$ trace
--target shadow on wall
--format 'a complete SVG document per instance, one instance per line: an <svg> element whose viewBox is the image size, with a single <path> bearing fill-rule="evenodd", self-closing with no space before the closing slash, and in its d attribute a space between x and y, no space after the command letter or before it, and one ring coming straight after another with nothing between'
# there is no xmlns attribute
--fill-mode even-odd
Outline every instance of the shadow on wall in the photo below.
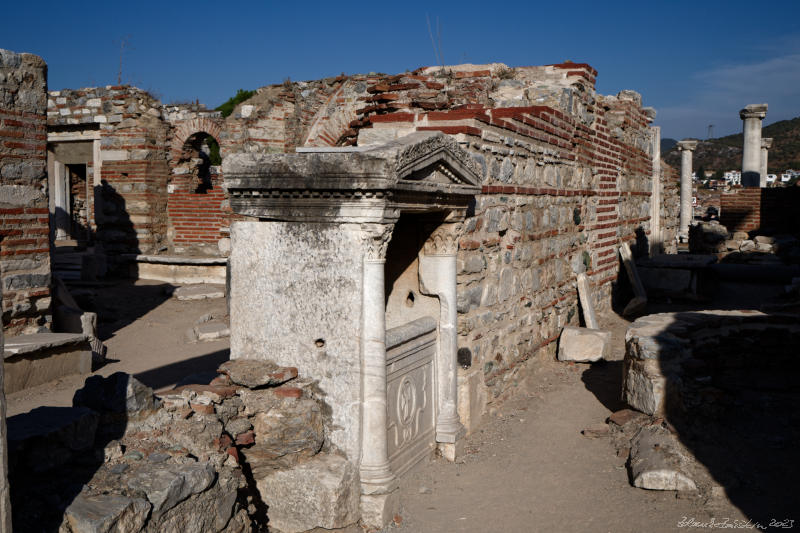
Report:
<svg viewBox="0 0 800 533"><path fill-rule="evenodd" d="M667 378L664 417L674 428L676 436L710 475L712 484L721 486L730 502L743 512L747 518L769 530L773 521L796 520L800 502L795 486L800 474L796 445L800 440L800 386L797 379L800 374L800 360L797 356L800 334L783 327L723 329L731 320L722 315L710 315L719 331L711 332L711 341L692 348L676 365L676 360L660 361L661 372ZM613 361L590 366L582 376L585 385L611 412L626 407L621 400L623 362ZM693 324L708 323L709 314L693 312L675 313L676 319ZM797 325L797 315L771 315L769 319L784 325ZM656 337L657 349L667 353L676 351L665 335L661 341ZM689 326L688 330L699 330L707 326Z"/></svg>

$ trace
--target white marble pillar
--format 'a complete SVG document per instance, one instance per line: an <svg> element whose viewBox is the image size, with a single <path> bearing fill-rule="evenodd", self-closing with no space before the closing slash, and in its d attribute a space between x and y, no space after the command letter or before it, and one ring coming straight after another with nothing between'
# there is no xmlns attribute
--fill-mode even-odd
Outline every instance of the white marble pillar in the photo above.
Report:
<svg viewBox="0 0 800 533"><path fill-rule="evenodd" d="M761 182L761 137L762 121L765 117L768 108L767 104L750 104L740 111L740 116L743 121L743 130L744 136L742 166L742 186L747 187L759 187Z"/></svg>
<svg viewBox="0 0 800 533"><path fill-rule="evenodd" d="M660 255L663 251L663 240L661 226L661 197L662 185L661 181L660 148L661 136L660 127L656 126L650 126L651 138L652 168L650 218L650 256Z"/></svg>
<svg viewBox="0 0 800 533"><path fill-rule="evenodd" d="M360 469L362 494L383 494L396 488L396 479L390 468L387 443L387 397L385 303L384 271L386 252L391 235L392 225L364 225L364 240L367 248L363 260L362 313L361 341L363 394L362 417L362 439Z"/></svg>
<svg viewBox="0 0 800 533"><path fill-rule="evenodd" d="M693 219L692 192L692 152L696 149L698 141L689 139L685 139L678 142L678 149L681 153L680 194L680 204L679 239L683 242L688 242L689 227Z"/></svg>
<svg viewBox="0 0 800 533"><path fill-rule="evenodd" d="M69 222L68 199L68 180L66 174L66 168L64 163L56 160L54 164L54 209L55 239L60 240L69 238Z"/></svg>
<svg viewBox="0 0 800 533"><path fill-rule="evenodd" d="M761 162L760 187L763 188L767 186L768 164L768 152L772 145L773 139L771 138L762 138L761 143Z"/></svg>
<svg viewBox="0 0 800 533"><path fill-rule="evenodd" d="M457 295L456 270L456 257L458 246L458 227L454 224L444 224L435 230L424 245L420 261L419 273L422 293L438 296L440 302L439 339L436 362L435 361L437 406L436 415L436 439L443 456L451 461L455 460L459 444L466 431L461 423L457 408L458 386L457 353L457 318L456 301Z"/></svg>

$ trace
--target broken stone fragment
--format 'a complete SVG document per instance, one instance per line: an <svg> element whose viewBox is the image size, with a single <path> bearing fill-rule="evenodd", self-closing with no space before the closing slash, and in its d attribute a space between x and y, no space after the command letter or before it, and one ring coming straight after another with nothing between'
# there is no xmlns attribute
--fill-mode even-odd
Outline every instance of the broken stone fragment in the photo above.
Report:
<svg viewBox="0 0 800 533"><path fill-rule="evenodd" d="M172 464L167 465L163 464L144 463L128 478L127 483L130 489L143 492L152 505L152 519L157 519L159 515L165 512L193 494L200 493L209 487L214 481L215 473L211 465L207 463L200 463L176 465Z"/></svg>
<svg viewBox="0 0 800 533"><path fill-rule="evenodd" d="M112 494L102 494L93 496L79 494L65 511L64 522L60 531L64 531L64 525L68 526L70 533L77 533L137 532L141 529L147 519L151 505L146 500L139 498L129 498L124 496Z"/></svg>
<svg viewBox="0 0 800 533"><path fill-rule="evenodd" d="M270 526L286 533L298 533L319 527L330 529L342 528L356 522L359 516L359 490L358 477L355 467L345 459L334 455L320 454L287 470L272 470L269 475L256 480L258 489L262 499L269 507Z"/></svg>
<svg viewBox="0 0 800 533"><path fill-rule="evenodd" d="M671 490L684 491L697 489L695 482L687 474L688 459L682 451L678 442L669 430L659 425L644 426L632 441L629 467L634 486L651 490Z"/></svg>
<svg viewBox="0 0 800 533"><path fill-rule="evenodd" d="M297 368L293 367L282 367L268 360L236 359L225 362L219 367L218 372L226 375L235 383L250 388L254 388L279 385L297 377Z"/></svg>
<svg viewBox="0 0 800 533"><path fill-rule="evenodd" d="M282 402L281 409L274 409L267 412L260 412L255 415L253 422L256 443L262 447L272 451L280 456L295 453L313 455L321 449L324 437L322 414L319 406L314 400L307 399Z"/></svg>
<svg viewBox="0 0 800 533"><path fill-rule="evenodd" d="M558 352L558 360L563 361L586 362L595 362L602 359L606 359L610 356L611 338L611 332L606 330L581 328L573 326L565 326L560 337Z"/></svg>

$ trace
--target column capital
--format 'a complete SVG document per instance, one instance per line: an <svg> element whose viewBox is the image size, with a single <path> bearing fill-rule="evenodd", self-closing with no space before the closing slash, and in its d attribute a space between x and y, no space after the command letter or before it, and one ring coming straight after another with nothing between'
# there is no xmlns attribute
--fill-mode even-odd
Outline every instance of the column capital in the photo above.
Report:
<svg viewBox="0 0 800 533"><path fill-rule="evenodd" d="M424 244L423 248L425 255L432 256L441 256L456 255L458 248L458 241L462 225L455 223L449 223L440 225L434 229Z"/></svg>
<svg viewBox="0 0 800 533"><path fill-rule="evenodd" d="M765 103L761 104L751 104L744 107L740 112L740 118L743 120L747 119L752 118L764 119L766 115L768 107L768 104Z"/></svg>
<svg viewBox="0 0 800 533"><path fill-rule="evenodd" d="M698 141L693 139L683 139L677 143L678 150L681 151L685 150L690 151L694 151L698 145Z"/></svg>
<svg viewBox="0 0 800 533"><path fill-rule="evenodd" d="M764 149L770 149L773 143L773 138L763 138L762 136L761 143L761 148Z"/></svg>
<svg viewBox="0 0 800 533"><path fill-rule="evenodd" d="M392 235L393 224L361 224L362 233L361 238L365 245L365 253L364 257L366 261L381 262L385 261L388 245Z"/></svg>

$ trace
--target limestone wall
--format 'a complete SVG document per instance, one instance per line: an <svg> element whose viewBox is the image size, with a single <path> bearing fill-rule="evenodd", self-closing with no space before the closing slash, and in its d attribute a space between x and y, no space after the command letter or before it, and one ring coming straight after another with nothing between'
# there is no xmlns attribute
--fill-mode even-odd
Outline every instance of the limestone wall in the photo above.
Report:
<svg viewBox="0 0 800 533"><path fill-rule="evenodd" d="M50 298L50 278L48 200L46 166L46 131L45 118L46 96L46 64L40 57L29 54L20 54L0 49L0 263L3 289L2 310L4 330L8 336L32 331L49 322Z"/></svg>

